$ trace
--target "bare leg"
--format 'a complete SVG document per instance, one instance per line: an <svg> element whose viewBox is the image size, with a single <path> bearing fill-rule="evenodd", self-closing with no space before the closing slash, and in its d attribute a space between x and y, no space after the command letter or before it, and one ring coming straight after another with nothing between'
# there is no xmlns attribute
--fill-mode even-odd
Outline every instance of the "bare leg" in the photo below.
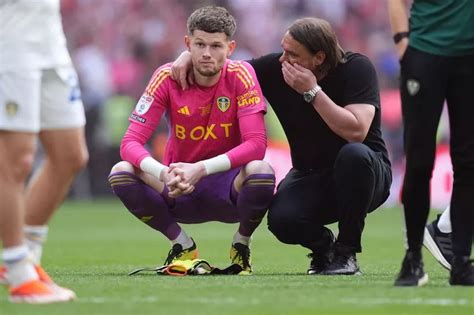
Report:
<svg viewBox="0 0 474 315"><path fill-rule="evenodd" d="M35 144L35 133L24 133L0 131L0 215L0 230L3 247L14 247L23 244L23 220L25 204L23 195L27 176L31 169L34 156Z"/></svg>
<svg viewBox="0 0 474 315"><path fill-rule="evenodd" d="M86 165L88 158L88 153L85 141L84 132L84 128L77 128L75 129L51 130L40 131L40 139L45 151L45 158L43 163L32 179L27 190L26 201L26 224L35 226L46 225L53 214L60 205L64 199L76 174Z"/></svg>

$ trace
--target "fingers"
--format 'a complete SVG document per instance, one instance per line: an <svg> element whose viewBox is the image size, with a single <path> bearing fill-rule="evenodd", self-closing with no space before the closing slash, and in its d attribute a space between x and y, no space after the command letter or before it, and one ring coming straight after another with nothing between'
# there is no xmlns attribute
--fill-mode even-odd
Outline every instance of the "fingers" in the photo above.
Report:
<svg viewBox="0 0 474 315"><path fill-rule="evenodd" d="M169 189L168 196L172 198L176 198L180 196L192 193L195 189L195 186L191 185L187 185L189 186L185 189L181 189L180 190L179 185L176 186L167 188Z"/></svg>
<svg viewBox="0 0 474 315"><path fill-rule="evenodd" d="M189 71L188 76L188 81L190 85L194 85L195 82L194 73L193 71Z"/></svg>
<svg viewBox="0 0 474 315"><path fill-rule="evenodd" d="M177 175L178 176L175 176L166 183L167 186L169 187L173 187L178 186L178 184L182 182L182 180L181 176Z"/></svg>
<svg viewBox="0 0 474 315"><path fill-rule="evenodd" d="M185 71L181 71L178 79L179 83L182 88L182 90L186 90L190 87L189 86L187 79L187 75Z"/></svg>

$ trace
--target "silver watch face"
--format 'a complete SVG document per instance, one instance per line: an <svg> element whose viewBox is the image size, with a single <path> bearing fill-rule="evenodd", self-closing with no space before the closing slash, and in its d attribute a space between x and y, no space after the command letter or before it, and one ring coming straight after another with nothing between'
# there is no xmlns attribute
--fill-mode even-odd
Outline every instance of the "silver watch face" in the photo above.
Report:
<svg viewBox="0 0 474 315"><path fill-rule="evenodd" d="M304 92L303 95L305 101L309 103L313 100L313 96L312 94L308 92Z"/></svg>

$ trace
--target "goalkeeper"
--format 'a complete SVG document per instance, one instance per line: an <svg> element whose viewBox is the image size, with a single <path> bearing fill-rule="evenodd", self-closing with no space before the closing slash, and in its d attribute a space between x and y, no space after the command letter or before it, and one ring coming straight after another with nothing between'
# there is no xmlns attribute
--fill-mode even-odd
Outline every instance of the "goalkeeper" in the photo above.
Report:
<svg viewBox="0 0 474 315"><path fill-rule="evenodd" d="M187 22L188 33L185 37L185 44L191 55L196 84L184 92L170 76L170 64L165 64L156 70L129 119L130 124L121 144L121 161L112 168L109 181L115 193L134 216L167 237L173 244L164 265L180 260L196 258L198 253L195 241L182 229L178 223L201 223L211 221L218 221L226 223L239 223L238 229L234 235L230 255L232 263L240 265L244 274L252 273L250 254L250 237L262 220L273 197L275 182L274 172L271 166L262 160L266 149L266 134L264 120L266 105L253 68L247 63L228 59L237 45L232 39L236 26L235 20L225 8L208 6L198 9L192 13ZM152 157L144 147L158 125L163 114L166 115L170 132L163 161L159 162Z"/></svg>

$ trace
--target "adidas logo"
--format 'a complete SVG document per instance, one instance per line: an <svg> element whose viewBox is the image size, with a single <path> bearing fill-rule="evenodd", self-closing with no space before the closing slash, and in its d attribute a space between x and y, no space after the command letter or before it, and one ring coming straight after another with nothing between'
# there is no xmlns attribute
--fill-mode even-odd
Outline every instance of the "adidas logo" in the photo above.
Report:
<svg viewBox="0 0 474 315"><path fill-rule="evenodd" d="M187 116L191 115L190 114L188 107L189 106L184 106L177 110L178 113L183 114Z"/></svg>

